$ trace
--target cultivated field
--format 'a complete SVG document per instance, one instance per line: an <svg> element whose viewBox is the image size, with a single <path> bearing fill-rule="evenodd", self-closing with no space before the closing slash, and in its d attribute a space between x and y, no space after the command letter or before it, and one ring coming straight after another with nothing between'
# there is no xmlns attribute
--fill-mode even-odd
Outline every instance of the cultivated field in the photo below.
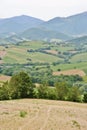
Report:
<svg viewBox="0 0 87 130"><path fill-rule="evenodd" d="M13 63L11 64L16 63L21 63L19 64L27 63L29 58L30 59L31 59L32 62L46 62L50 63L58 61L62 61L64 59L55 56L49 55L51 54L47 54L40 52L28 52L26 51L32 49L34 51L36 49L38 49L48 47L48 45L46 45L42 42L38 42L40 41L36 42L30 42L22 43L21 45L17 46L18 45L13 45L7 48L8 49L4 48L5 50L6 55L4 56L2 62L5 63ZM54 50L52 51L50 52L57 52Z"/></svg>
<svg viewBox="0 0 87 130"><path fill-rule="evenodd" d="M87 104L75 103L70 102L58 101L32 99L23 99L21 100L5 101L1 101L0 104L0 130L87 130Z"/></svg>
<svg viewBox="0 0 87 130"><path fill-rule="evenodd" d="M62 75L60 74L65 75L77 75L82 76L82 77L86 75L87 74L83 73L85 72L79 69L74 69L70 70L62 71L57 72L59 71L55 72L53 72L53 75Z"/></svg>
<svg viewBox="0 0 87 130"><path fill-rule="evenodd" d="M78 46L73 44L64 44L66 43L60 44L56 44L47 42L39 41L26 41L21 43L16 45L17 44L13 44L6 46L8 45L2 46L0 46L0 58L1 56L0 64L9 64L9 66L15 64L27 64L31 63L35 64L34 67L36 67L38 66L34 63L44 63L45 65L44 71L47 65L48 64L50 68L54 73L54 71L58 71L60 69L62 71L73 69L79 69L83 71L87 74L87 50L86 52L87 48L84 44L83 46L84 47L79 49L81 50L75 49L79 47ZM41 69L42 65L41 65L37 67ZM47 54L48 53L50 54Z"/></svg>

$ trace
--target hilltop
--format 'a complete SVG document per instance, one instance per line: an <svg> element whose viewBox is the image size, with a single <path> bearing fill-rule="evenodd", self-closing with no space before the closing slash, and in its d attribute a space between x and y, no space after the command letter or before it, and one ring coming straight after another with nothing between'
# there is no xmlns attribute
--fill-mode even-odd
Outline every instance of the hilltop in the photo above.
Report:
<svg viewBox="0 0 87 130"><path fill-rule="evenodd" d="M23 99L21 100L5 101L1 101L0 104L0 129L3 130L10 130L8 129L17 130L17 129L20 130L56 130L60 129L61 130L86 130L87 128L87 114L86 116L87 110L87 104L74 103L70 102L58 101L47 100L35 99Z"/></svg>

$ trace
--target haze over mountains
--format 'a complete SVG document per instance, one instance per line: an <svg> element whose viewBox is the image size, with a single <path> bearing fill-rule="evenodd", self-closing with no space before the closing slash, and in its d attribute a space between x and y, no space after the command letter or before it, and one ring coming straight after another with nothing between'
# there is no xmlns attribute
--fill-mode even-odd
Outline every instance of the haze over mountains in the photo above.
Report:
<svg viewBox="0 0 87 130"><path fill-rule="evenodd" d="M12 17L13 18L0 19L0 36L1 40L3 39L8 41L9 42L13 41L13 40L17 42L21 40L27 39L32 40L49 40L54 39L69 40L73 38L74 37L82 36L87 35L87 12L82 12L84 13L73 15L74 16L64 17L57 17L52 19L48 21L44 21L40 19L24 15L20 16Z"/></svg>

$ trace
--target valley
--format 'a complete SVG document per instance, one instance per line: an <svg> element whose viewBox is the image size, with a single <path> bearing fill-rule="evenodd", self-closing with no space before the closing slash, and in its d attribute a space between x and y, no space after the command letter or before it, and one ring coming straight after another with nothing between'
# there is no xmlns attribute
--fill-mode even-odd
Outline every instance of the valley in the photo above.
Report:
<svg viewBox="0 0 87 130"><path fill-rule="evenodd" d="M14 75L21 72L21 71L25 72L32 78L32 82L35 84L39 84L48 83L48 86L53 87L54 87L57 82L67 82L69 86L73 86L75 83L82 91L82 95L86 92L87 80L86 81L87 75L87 44L86 25L86 21L83 26L83 21L87 19L87 12L83 12L83 13L64 18L58 17L56 17L50 20L46 21L32 17L23 15L21 16L16 16L11 18L5 19L1 19L0 24L1 29L0 36L0 81L1 85L8 80ZM83 31L82 27L86 29L84 29L84 34ZM80 29L79 27L80 24Z"/></svg>
<svg viewBox="0 0 87 130"><path fill-rule="evenodd" d="M58 0L48 1L44 0L44 1L37 0L37 1L32 0L32 1L25 0L19 1L15 0L11 1L11 0L6 1L2 0L0 4L0 67L0 130L87 130L87 12L86 1L78 0L80 1L67 0L67 2L63 0L59 1Z"/></svg>

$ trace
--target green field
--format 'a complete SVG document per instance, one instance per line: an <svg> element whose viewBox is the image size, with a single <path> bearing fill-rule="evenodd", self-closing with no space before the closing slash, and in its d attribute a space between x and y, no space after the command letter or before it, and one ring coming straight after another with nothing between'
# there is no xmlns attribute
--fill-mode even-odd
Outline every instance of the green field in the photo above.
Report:
<svg viewBox="0 0 87 130"><path fill-rule="evenodd" d="M7 55L3 58L5 64L6 63L10 63L8 62L13 63L24 63L29 62L27 60L28 58L31 59L32 62L49 62L49 63L62 60L62 59L55 56L51 56L51 55L38 52L29 53L26 51L22 51L14 50L14 47L13 49L11 48L12 49L7 51Z"/></svg>
<svg viewBox="0 0 87 130"><path fill-rule="evenodd" d="M36 49L47 46L47 45L43 43L45 42L39 41L29 41L31 42L27 41L29 42L24 42L21 44L20 44L19 48L27 49L31 48L29 49Z"/></svg>
<svg viewBox="0 0 87 130"><path fill-rule="evenodd" d="M27 52L28 49L33 49L33 50L46 47L48 45L45 45L41 42L38 43L38 42L33 43L35 42L27 42L27 44L26 42L24 46L24 42L22 45L18 46L14 45L15 46L10 47L7 49L6 50L7 54L4 56L3 61L5 63L21 63L19 64L23 63L27 63L29 61L26 59L31 59L32 62L46 62L51 63L56 61L60 61L63 60L63 59L56 56L50 55L51 54L47 54L40 52Z"/></svg>
<svg viewBox="0 0 87 130"><path fill-rule="evenodd" d="M80 69L86 72L84 73L87 73L87 62L81 62L79 63L64 64L60 64L55 66L51 66L51 68L55 71L59 70L57 69L65 70L76 69Z"/></svg>
<svg viewBox="0 0 87 130"><path fill-rule="evenodd" d="M72 63L74 62L87 61L87 53L82 53L78 54L72 57L70 60Z"/></svg>
<svg viewBox="0 0 87 130"><path fill-rule="evenodd" d="M34 63L47 63L53 71L57 71L59 69L63 70L74 69L80 69L86 72L87 74L87 60L86 62L87 56L87 52L84 51L85 46L84 44L83 50L80 51L80 50L77 51L73 49L77 48L77 45L75 45L67 44L63 43L59 45L59 43L57 44L44 42L42 41L25 41L27 42L23 42L16 45L8 45L8 47L4 46L0 46L0 51L4 51L3 50L7 53L2 57L2 63L13 64L19 63L17 64ZM43 53L43 50L53 51L60 52L60 54L58 53L54 54L50 53L48 53L45 51ZM39 68L41 71L41 67L42 68L46 69L46 66L42 67L44 66L37 65L36 68ZM73 55L72 55L72 51L74 51L77 53ZM67 52L71 53L71 54L70 58L68 53L67 55ZM28 51L31 50L33 51ZM63 54L66 53L65 55Z"/></svg>
<svg viewBox="0 0 87 130"><path fill-rule="evenodd" d="M74 49L74 47L72 45L71 47L69 46L70 47L64 46L66 47L62 46L55 46L51 48L51 49L63 52L69 51Z"/></svg>

